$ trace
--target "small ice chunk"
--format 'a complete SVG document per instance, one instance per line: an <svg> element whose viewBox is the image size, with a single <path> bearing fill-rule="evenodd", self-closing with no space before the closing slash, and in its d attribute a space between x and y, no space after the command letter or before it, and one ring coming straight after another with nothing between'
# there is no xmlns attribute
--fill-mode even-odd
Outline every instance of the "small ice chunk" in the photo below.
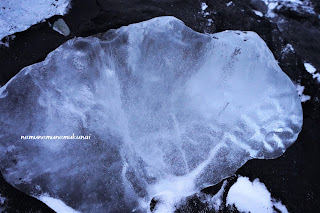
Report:
<svg viewBox="0 0 320 213"><path fill-rule="evenodd" d="M305 62L304 64L305 68L307 71L308 72L313 75L311 76L318 81L320 84L320 74L315 72L317 71L316 69L312 64Z"/></svg>
<svg viewBox="0 0 320 213"><path fill-rule="evenodd" d="M305 68L310 74L314 74L316 72L316 68L311 64L306 62L304 64Z"/></svg>
<svg viewBox="0 0 320 213"><path fill-rule="evenodd" d="M317 73L313 75L313 78L318 80L317 81L320 83L320 74L318 73Z"/></svg>
<svg viewBox="0 0 320 213"><path fill-rule="evenodd" d="M263 17L263 13L259 11L255 10L252 11L257 15L261 17Z"/></svg>
<svg viewBox="0 0 320 213"><path fill-rule="evenodd" d="M296 86L298 94L301 100L301 102L305 102L311 99L311 97L307 95L304 95L303 92L305 88L305 86L302 86L298 84Z"/></svg>
<svg viewBox="0 0 320 213"><path fill-rule="evenodd" d="M0 194L0 205L4 205L6 198L4 197Z"/></svg>
<svg viewBox="0 0 320 213"><path fill-rule="evenodd" d="M226 6L228 7L232 5L234 3L231 1L227 3Z"/></svg>
<svg viewBox="0 0 320 213"><path fill-rule="evenodd" d="M10 43L10 41L14 40L16 36L14 35L8 35L10 36L6 36L6 37L2 39L4 40L3 43L0 39L0 47L2 45L8 48Z"/></svg>
<svg viewBox="0 0 320 213"><path fill-rule="evenodd" d="M53 27L54 30L65 36L68 36L70 34L70 30L68 26L64 20L60 18L58 20L54 22Z"/></svg>
<svg viewBox="0 0 320 213"><path fill-rule="evenodd" d="M202 3L201 6L202 11L206 10L208 7L209 6L205 3Z"/></svg>
<svg viewBox="0 0 320 213"><path fill-rule="evenodd" d="M211 26L213 24L213 20L210 18L206 21L208 21L207 26Z"/></svg>
<svg viewBox="0 0 320 213"><path fill-rule="evenodd" d="M204 17L205 17L211 14L209 12L205 12L203 13Z"/></svg>
<svg viewBox="0 0 320 213"><path fill-rule="evenodd" d="M287 208L279 201L277 201L271 197L271 194L263 183L256 179L252 182L246 177L242 177L240 176L237 180L235 184L233 184L229 190L226 200L228 205L235 205L238 211L242 212L261 213L274 213L274 207L282 213L288 213Z"/></svg>

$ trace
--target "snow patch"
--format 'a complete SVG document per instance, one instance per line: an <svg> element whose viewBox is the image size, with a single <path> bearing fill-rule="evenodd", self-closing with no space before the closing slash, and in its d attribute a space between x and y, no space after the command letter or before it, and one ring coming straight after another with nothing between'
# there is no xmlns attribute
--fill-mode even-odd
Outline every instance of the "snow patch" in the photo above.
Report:
<svg viewBox="0 0 320 213"><path fill-rule="evenodd" d="M313 75L314 80L315 78L320 84L320 74L318 73L317 73Z"/></svg>
<svg viewBox="0 0 320 213"><path fill-rule="evenodd" d="M305 62L304 64L305 68L310 74L314 74L316 72L316 68L312 65L309 63Z"/></svg>
<svg viewBox="0 0 320 213"><path fill-rule="evenodd" d="M4 205L4 204L6 200L6 198L4 197L0 194L0 205Z"/></svg>
<svg viewBox="0 0 320 213"><path fill-rule="evenodd" d="M275 208L283 213L288 213L287 208L279 201L277 201L271 197L271 194L263 183L256 179L252 182L246 177L242 177L240 176L237 180L235 184L232 185L228 193L226 201L227 201L227 205L234 205L238 210L242 212L261 213L273 213Z"/></svg>
<svg viewBox="0 0 320 213"><path fill-rule="evenodd" d="M5 213L6 211L6 207L5 200L6 202L7 198L3 197L1 193L0 196L0 212L1 212Z"/></svg>

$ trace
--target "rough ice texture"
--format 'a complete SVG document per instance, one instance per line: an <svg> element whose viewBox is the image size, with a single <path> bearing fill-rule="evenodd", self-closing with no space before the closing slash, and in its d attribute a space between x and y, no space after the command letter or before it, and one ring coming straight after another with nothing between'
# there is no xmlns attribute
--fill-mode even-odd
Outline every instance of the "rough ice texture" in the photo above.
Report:
<svg viewBox="0 0 320 213"><path fill-rule="evenodd" d="M25 30L31 26L47 18L51 17L55 15L64 15L67 11L68 5L69 7L70 0L26 0L0 0L0 40L6 36Z"/></svg>
<svg viewBox="0 0 320 213"><path fill-rule="evenodd" d="M156 210L168 212L174 202L203 188L217 183L234 172L251 158L274 158L279 156L295 141L302 126L302 109L295 87L286 74L282 72L271 52L261 38L254 32L227 31L211 35L198 33L185 26L180 20L172 17L161 17L94 36L69 40L54 51L42 62L24 68L13 79L0 89L0 118L1 152L0 159L2 172L7 181L23 191L36 197L43 195L62 200L66 205L83 212L128 212L134 209L148 210L150 200L155 197L159 200ZM21 135L91 135L91 140L76 141L72 140L20 140Z"/></svg>

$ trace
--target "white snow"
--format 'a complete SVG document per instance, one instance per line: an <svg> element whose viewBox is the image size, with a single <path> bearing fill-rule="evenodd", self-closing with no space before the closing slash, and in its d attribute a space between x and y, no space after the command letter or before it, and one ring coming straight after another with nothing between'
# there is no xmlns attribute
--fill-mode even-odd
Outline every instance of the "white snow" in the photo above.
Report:
<svg viewBox="0 0 320 213"><path fill-rule="evenodd" d="M60 1L52 0L14 0L0 0L0 40L6 36L25 30L31 26L40 22L47 18L51 17L55 15L64 15L67 11L71 0L58 0Z"/></svg>
<svg viewBox="0 0 320 213"><path fill-rule="evenodd" d="M4 142L0 147L0 165L5 166L3 175L9 182L18 186L22 181L26 189L41 188L45 193L53 194L72 207L87 212L129 212L135 208L145 212L154 196L160 200L156 207L157 212L170 212L181 199L206 187L214 184L231 175L248 160L254 158L274 158L279 156L296 140L302 126L302 108L295 86L282 70L264 41L254 32L229 31L213 34L200 34L185 26L183 22L173 17L161 17L109 31L98 37L77 37L66 42L54 51L42 62L26 67L1 89L0 118L11 122L0 122L0 132ZM24 135L93 135L88 142L53 141L22 142L16 139ZM16 164L6 164L14 158L20 161ZM15 146L10 153L5 151L10 146ZM46 181L34 181L42 176ZM71 190L67 185L71 185L78 190ZM30 194L34 191L24 191Z"/></svg>
<svg viewBox="0 0 320 213"><path fill-rule="evenodd" d="M240 176L234 185L232 185L228 193L226 201L227 201L227 205L234 205L240 212L263 213L274 213L274 206L283 213L288 213L287 208L279 201L274 200L271 196L271 194L263 183L256 179L252 182L246 177L242 177Z"/></svg>
<svg viewBox="0 0 320 213"><path fill-rule="evenodd" d="M311 97L307 95L303 94L305 87L301 85L297 84L296 86L297 92L301 100L301 102L305 102L311 99Z"/></svg>
<svg viewBox="0 0 320 213"><path fill-rule="evenodd" d="M60 213L78 213L80 212L76 211L70 207L68 206L62 201L58 199L56 199L46 195L43 195L37 198L44 203L49 207L55 211L55 212Z"/></svg>

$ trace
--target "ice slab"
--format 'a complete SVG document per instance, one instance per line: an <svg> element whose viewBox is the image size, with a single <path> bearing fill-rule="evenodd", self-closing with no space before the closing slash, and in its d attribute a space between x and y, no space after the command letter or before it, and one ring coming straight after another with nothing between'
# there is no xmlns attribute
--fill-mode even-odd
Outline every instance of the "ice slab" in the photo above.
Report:
<svg viewBox="0 0 320 213"><path fill-rule="evenodd" d="M128 212L134 209L146 211L152 198L156 197L158 201L155 211L173 211L174 205L181 198L220 181L230 175L251 158L274 158L280 156L296 139L302 127L302 113L301 104L294 85L285 73L281 70L268 47L255 32L227 31L210 35L198 33L187 27L179 20L173 17L161 17L94 36L69 40L48 55L44 61L24 68L13 79L0 89L0 159L2 172L8 182L25 192L36 197L47 196L61 201L76 211L85 212ZM21 136L68 136L73 135L90 135L91 140L68 140L64 137L59 140L42 139L24 140Z"/></svg>
<svg viewBox="0 0 320 213"><path fill-rule="evenodd" d="M12 34L25 30L31 26L38 23L47 18L49 18L55 15L64 15L67 11L71 0L29 0L0 0L0 40L5 37Z"/></svg>

